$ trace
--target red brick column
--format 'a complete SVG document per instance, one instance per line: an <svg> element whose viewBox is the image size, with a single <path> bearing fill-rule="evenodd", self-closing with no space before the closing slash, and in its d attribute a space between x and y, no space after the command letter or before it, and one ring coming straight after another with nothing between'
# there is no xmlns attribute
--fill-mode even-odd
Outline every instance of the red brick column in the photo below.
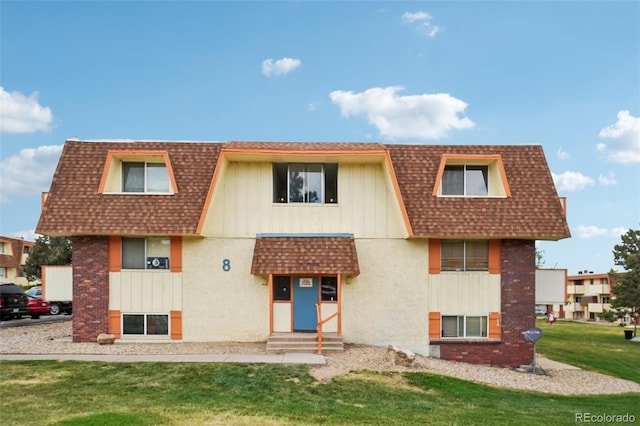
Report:
<svg viewBox="0 0 640 426"><path fill-rule="evenodd" d="M531 363L533 359L533 344L525 340L522 332L535 326L535 241L529 240L503 240L502 247L501 303L502 315L502 338L504 345L501 356L503 365L514 367Z"/></svg>
<svg viewBox="0 0 640 426"><path fill-rule="evenodd" d="M72 237L72 243L73 257L72 261L73 269L73 315L72 330L74 342L95 342L98 335L109 331L109 315L108 308L109 300L108 237Z"/></svg>

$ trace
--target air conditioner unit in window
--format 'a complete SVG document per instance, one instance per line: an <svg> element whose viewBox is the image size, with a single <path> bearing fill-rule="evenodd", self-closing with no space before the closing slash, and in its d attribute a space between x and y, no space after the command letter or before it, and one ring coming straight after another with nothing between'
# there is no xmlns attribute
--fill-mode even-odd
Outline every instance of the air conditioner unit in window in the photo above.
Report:
<svg viewBox="0 0 640 426"><path fill-rule="evenodd" d="M147 260L147 269L169 269L169 258L167 257L148 257Z"/></svg>

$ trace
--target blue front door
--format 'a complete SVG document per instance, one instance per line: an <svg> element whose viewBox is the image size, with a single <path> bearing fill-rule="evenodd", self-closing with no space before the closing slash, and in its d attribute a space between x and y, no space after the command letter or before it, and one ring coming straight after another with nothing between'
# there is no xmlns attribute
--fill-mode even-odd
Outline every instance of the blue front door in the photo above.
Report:
<svg viewBox="0 0 640 426"><path fill-rule="evenodd" d="M316 305L318 302L318 277L294 277L293 306L294 315L293 316L293 325L294 331L315 331L317 326L317 320Z"/></svg>

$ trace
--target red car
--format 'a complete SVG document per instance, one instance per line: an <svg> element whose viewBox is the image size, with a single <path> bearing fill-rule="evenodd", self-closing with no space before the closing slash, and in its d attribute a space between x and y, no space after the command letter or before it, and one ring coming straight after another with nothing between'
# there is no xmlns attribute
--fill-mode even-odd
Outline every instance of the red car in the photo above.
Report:
<svg viewBox="0 0 640 426"><path fill-rule="evenodd" d="M49 315L51 312L51 305L49 302L42 299L28 296L28 300L29 314L32 319L38 319L42 315Z"/></svg>

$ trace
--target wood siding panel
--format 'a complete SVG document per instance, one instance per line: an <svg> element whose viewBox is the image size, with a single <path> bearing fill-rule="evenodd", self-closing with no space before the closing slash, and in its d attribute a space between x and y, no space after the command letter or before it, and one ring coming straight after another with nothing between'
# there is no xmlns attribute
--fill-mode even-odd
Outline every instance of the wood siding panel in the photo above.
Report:
<svg viewBox="0 0 640 426"><path fill-rule="evenodd" d="M364 164L352 163L340 164L338 172L338 204L279 204L272 201L272 163L230 162L225 168L213 197L203 229L203 236L247 237L251 238L260 233L352 233L359 237L379 238L392 237L405 237L406 232L402 216L396 199L385 175L382 164L376 163Z"/></svg>
<svg viewBox="0 0 640 426"><path fill-rule="evenodd" d="M485 315L489 312L500 311L500 275L489 274L485 272L457 272L455 273L443 273L429 276L429 301L430 311L437 311L445 315Z"/></svg>
<svg viewBox="0 0 640 426"><path fill-rule="evenodd" d="M119 273L109 273L109 309L123 311L121 312L167 313L173 310L182 310L182 274L163 271L123 271Z"/></svg>
<svg viewBox="0 0 640 426"><path fill-rule="evenodd" d="M279 302L273 304L273 332L292 332L292 307L291 303Z"/></svg>

